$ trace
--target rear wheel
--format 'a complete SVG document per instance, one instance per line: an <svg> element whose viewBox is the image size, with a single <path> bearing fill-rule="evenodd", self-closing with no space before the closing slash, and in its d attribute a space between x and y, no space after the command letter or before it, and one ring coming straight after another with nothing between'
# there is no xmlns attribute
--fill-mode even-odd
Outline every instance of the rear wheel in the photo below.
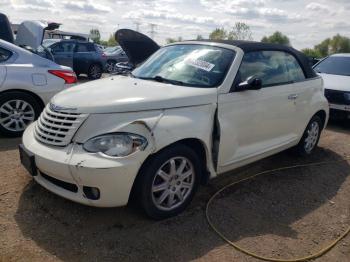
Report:
<svg viewBox="0 0 350 262"><path fill-rule="evenodd" d="M182 212L188 205L191 201L197 189L199 184L201 168L200 167L200 162L195 152L187 146L179 144L163 150L150 160L141 172L142 180L139 184L139 190L138 194L142 207L149 216L156 219L160 219L176 215Z"/></svg>
<svg viewBox="0 0 350 262"><path fill-rule="evenodd" d="M302 156L306 156L311 154L317 146L319 141L322 129L322 121L320 117L316 115L310 121L305 131L304 132L303 136L296 148L298 154Z"/></svg>
<svg viewBox="0 0 350 262"><path fill-rule="evenodd" d="M89 79L94 80L101 78L103 71L102 73L102 69L101 65L97 64L92 64L89 69L88 74Z"/></svg>
<svg viewBox="0 0 350 262"><path fill-rule="evenodd" d="M20 92L11 92L0 95L0 132L5 135L14 137L22 135L22 134L26 127L38 118L42 109L40 104L34 97L29 94Z"/></svg>

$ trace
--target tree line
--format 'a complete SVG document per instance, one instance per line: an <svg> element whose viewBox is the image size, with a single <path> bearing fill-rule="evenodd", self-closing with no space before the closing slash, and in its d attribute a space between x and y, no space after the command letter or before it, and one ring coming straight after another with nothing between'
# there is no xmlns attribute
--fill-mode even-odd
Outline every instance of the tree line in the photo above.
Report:
<svg viewBox="0 0 350 262"><path fill-rule="evenodd" d="M350 38L337 34L331 38L327 38L320 43L316 45L312 48L307 48L300 50L305 54L310 57L317 58L321 58L336 53L350 53ZM253 40L251 28L246 24L241 22L237 22L229 31L223 28L217 28L212 31L209 35L209 40ZM279 31L277 31L272 34L268 36L264 36L260 41L266 43L272 43L285 45L292 46L291 42L288 36ZM168 38L167 43L182 41L182 37L177 38ZM196 40L203 40L203 35L198 35Z"/></svg>
<svg viewBox="0 0 350 262"><path fill-rule="evenodd" d="M307 48L300 50L305 54L310 57L316 58L320 58L336 53L350 53L350 38L337 34L331 38L327 38L320 43L316 45L312 48ZM227 30L223 27L214 29L209 35L208 38L211 40L253 40L253 34L249 26L242 22L237 22L231 29ZM288 46L292 46L291 42L288 36L281 32L277 31L272 34L268 36L264 36L260 41L266 43L273 43L286 45ZM112 33L107 41L101 40L100 33L98 29L91 29L90 32L91 39L96 43L106 46L112 46L119 45L115 39ZM184 40L181 36L176 38L167 38L166 43L180 42ZM205 38L201 35L197 35L196 40L202 40Z"/></svg>

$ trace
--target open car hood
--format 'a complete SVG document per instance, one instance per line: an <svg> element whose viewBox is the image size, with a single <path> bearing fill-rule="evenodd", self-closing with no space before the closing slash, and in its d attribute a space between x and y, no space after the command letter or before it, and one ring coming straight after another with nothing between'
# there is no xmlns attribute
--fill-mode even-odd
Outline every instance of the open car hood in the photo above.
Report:
<svg viewBox="0 0 350 262"><path fill-rule="evenodd" d="M143 62L160 48L159 45L147 36L138 32L128 29L119 29L115 34L115 38L125 52L128 57L130 62L135 66Z"/></svg>
<svg viewBox="0 0 350 262"><path fill-rule="evenodd" d="M1 13L0 14L0 39L7 41L7 42L14 43L14 38L10 24L8 19L6 15Z"/></svg>
<svg viewBox="0 0 350 262"><path fill-rule="evenodd" d="M56 29L61 25L57 23L51 23L40 21L25 21L20 24L18 29L15 43L19 46L28 46L35 50L41 45L44 38L45 30L52 30Z"/></svg>

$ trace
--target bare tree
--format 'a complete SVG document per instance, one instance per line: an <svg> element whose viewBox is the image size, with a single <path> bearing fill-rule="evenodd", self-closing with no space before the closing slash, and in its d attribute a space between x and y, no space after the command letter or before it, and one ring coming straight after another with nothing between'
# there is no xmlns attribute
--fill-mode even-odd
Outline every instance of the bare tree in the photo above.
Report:
<svg viewBox="0 0 350 262"><path fill-rule="evenodd" d="M242 22L237 22L230 32L229 30L228 37L226 37L230 40L253 40L252 33L250 28L249 25L246 24Z"/></svg>

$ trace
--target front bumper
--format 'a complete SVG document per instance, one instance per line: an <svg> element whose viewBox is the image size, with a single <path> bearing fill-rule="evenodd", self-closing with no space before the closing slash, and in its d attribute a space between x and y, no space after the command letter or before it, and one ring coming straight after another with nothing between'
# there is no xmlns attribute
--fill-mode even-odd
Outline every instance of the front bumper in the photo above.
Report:
<svg viewBox="0 0 350 262"><path fill-rule="evenodd" d="M38 183L50 191L69 200L88 205L99 207L113 207L126 205L128 202L133 183L142 164L147 157L147 152L138 152L127 157L123 158L109 158L98 154L88 153L78 144L70 144L65 147L56 147L43 144L37 141L34 137L34 124L31 124L26 130L23 136L23 144L25 148L34 154L38 173L34 178ZM85 195L83 187L94 187L99 189L100 195L99 199L95 200L90 199ZM67 184L77 188L76 192L67 189ZM63 183L54 183L58 180Z"/></svg>

